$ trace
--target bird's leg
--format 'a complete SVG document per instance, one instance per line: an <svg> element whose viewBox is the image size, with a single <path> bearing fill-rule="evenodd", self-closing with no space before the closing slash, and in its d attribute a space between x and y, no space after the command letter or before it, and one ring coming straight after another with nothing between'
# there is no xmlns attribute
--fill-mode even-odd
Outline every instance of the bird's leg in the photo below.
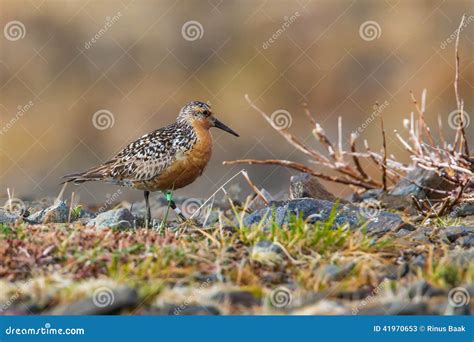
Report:
<svg viewBox="0 0 474 342"><path fill-rule="evenodd" d="M168 191L165 193L166 199L168 202L168 209L169 211L169 208L173 209L177 215L180 220L185 221L187 220L185 216L183 215L181 211L176 205L176 204L173 199L173 195L172 191ZM168 211L167 212L166 218L168 214Z"/></svg>
<svg viewBox="0 0 474 342"><path fill-rule="evenodd" d="M177 215L177 216L181 222L182 223L190 223L194 225L201 226L203 225L196 219L192 218L186 218L179 208L177 207L175 202L173 201L171 192L170 192L166 195L169 195L169 197L167 197L169 204L170 207L174 210Z"/></svg>
<svg viewBox="0 0 474 342"><path fill-rule="evenodd" d="M167 210L163 221L161 225L160 229L163 228L164 224L167 220L168 215L169 213L169 209L172 208L175 212L178 218L181 222L188 222L189 220L185 217L181 211L176 205L176 204L173 199L172 195L172 191L167 191L165 192L164 192L166 199L168 203Z"/></svg>
<svg viewBox="0 0 474 342"><path fill-rule="evenodd" d="M176 204L172 198L172 193L170 193L170 196L168 200L169 202L170 207L174 210L177 215L183 222L187 220L187 218L183 215L181 211L176 205Z"/></svg>
<svg viewBox="0 0 474 342"><path fill-rule="evenodd" d="M145 202L146 206L146 213L145 224L146 228L148 228L150 227L151 219L151 211L149 201L149 196L150 192L148 191L144 191Z"/></svg>
<svg viewBox="0 0 474 342"><path fill-rule="evenodd" d="M162 221L160 226L160 230L163 228L166 222L168 217L169 211L171 205L170 201L172 200L172 193L169 191L165 191L167 192L164 192L165 197L168 203L165 215Z"/></svg>

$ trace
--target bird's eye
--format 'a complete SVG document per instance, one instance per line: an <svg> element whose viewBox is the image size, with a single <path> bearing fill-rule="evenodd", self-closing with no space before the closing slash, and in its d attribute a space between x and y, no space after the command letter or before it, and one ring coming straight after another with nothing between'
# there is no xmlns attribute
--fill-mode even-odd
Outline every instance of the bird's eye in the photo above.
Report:
<svg viewBox="0 0 474 342"><path fill-rule="evenodd" d="M201 113L205 116L209 116L210 114L211 113L207 110L205 110Z"/></svg>

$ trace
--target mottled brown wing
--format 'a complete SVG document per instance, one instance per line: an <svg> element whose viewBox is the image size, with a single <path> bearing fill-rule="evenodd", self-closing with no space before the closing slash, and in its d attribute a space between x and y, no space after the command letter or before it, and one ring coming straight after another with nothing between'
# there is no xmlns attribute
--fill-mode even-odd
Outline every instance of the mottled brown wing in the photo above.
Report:
<svg viewBox="0 0 474 342"><path fill-rule="evenodd" d="M189 150L196 141L196 135L190 127L181 125L175 123L145 135L130 144L122 150L113 158L110 161L81 173L78 173L65 176L67 182L82 183L88 181L99 180L116 184L130 186L133 182L140 181L149 180L156 177L176 160L176 156L179 152Z"/></svg>
<svg viewBox="0 0 474 342"><path fill-rule="evenodd" d="M177 151L174 142L174 138L172 132L174 127L166 127L146 135L136 141L130 144L125 148L114 158L115 162L111 165L110 172L110 177L115 180L128 181L132 182L148 180L158 176L164 170L171 165L174 160Z"/></svg>

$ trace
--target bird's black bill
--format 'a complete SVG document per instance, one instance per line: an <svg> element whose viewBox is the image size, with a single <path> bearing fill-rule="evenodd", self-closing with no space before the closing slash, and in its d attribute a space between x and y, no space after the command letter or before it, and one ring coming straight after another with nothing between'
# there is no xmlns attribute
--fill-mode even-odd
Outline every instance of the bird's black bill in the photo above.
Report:
<svg viewBox="0 0 474 342"><path fill-rule="evenodd" d="M239 134L238 134L230 128L221 122L217 119L215 119L214 123L214 127L218 128L227 132L237 137L239 137Z"/></svg>

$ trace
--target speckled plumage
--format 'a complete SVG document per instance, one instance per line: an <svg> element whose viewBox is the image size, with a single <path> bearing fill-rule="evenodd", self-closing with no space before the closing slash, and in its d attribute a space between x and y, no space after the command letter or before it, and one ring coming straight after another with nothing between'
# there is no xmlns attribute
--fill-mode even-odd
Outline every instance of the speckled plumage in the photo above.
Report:
<svg viewBox="0 0 474 342"><path fill-rule="evenodd" d="M112 159L110 167L108 167L103 179L117 184L129 186L134 182L145 181L152 179L157 176L174 162L179 154L192 150L193 147L197 140L197 136L192 126L186 123L177 122L170 125L145 135L131 143L120 152Z"/></svg>

